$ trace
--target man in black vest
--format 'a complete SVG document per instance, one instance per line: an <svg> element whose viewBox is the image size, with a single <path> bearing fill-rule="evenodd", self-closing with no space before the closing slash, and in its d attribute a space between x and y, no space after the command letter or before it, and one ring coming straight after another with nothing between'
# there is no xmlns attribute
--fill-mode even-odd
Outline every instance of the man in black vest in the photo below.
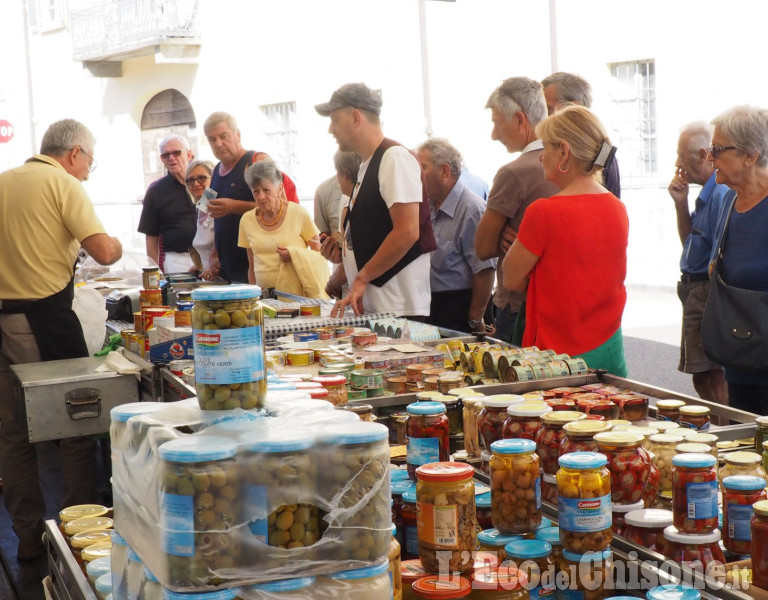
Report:
<svg viewBox="0 0 768 600"><path fill-rule="evenodd" d="M400 316L427 317L430 309L430 252L436 248L431 222L426 187L418 161L401 145L384 137L379 117L382 104L380 93L372 90L362 83L352 83L343 86L334 92L329 102L315 106L318 114L332 118L329 131L335 138L341 151L357 152L363 160L345 221L341 227L344 233L342 259L350 286L349 294L337 302L331 316L342 315L349 304L356 315L365 312L393 312ZM336 243L331 237L324 244L324 254L329 256L329 245Z"/></svg>

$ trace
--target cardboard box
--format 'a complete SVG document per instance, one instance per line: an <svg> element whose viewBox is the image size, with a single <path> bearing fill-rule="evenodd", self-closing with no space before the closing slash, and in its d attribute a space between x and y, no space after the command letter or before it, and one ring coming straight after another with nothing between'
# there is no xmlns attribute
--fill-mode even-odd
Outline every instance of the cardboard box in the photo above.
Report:
<svg viewBox="0 0 768 600"><path fill-rule="evenodd" d="M173 360L186 359L194 359L193 346L193 336L189 335L182 338L175 339L153 345L150 345L150 351L149 360L153 363L166 364Z"/></svg>

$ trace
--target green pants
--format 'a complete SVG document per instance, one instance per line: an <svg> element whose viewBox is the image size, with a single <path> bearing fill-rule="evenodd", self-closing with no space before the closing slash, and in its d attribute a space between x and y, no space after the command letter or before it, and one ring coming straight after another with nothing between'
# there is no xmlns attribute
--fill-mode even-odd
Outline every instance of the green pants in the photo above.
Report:
<svg viewBox="0 0 768 600"><path fill-rule="evenodd" d="M606 342L592 350L581 354L573 358L583 358L586 362L590 369L605 369L611 374L621 377L626 377L628 373L628 368L626 362L624 353L623 336L621 326Z"/></svg>

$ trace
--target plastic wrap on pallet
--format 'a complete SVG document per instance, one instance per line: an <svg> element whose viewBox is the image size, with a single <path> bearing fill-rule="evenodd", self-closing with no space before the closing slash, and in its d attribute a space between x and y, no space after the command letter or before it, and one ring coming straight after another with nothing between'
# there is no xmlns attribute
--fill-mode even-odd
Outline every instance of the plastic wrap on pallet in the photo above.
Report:
<svg viewBox="0 0 768 600"><path fill-rule="evenodd" d="M272 403L278 416L239 410L210 414L185 401L119 423L113 443L113 491L115 506L115 527L164 586L180 592L220 588L292 578L326 575L346 570L371 567L387 557L391 536L388 429L380 424L331 420L332 411L311 409L309 401L281 399ZM289 409L289 403L306 404L305 410Z"/></svg>

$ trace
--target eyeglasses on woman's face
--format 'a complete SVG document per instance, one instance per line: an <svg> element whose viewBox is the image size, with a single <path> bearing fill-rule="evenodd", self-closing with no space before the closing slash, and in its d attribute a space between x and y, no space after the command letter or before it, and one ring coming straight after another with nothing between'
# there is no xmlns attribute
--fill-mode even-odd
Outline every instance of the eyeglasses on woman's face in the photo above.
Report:
<svg viewBox="0 0 768 600"><path fill-rule="evenodd" d="M211 177L208 175L197 175L199 176L187 178L186 181L187 186L191 187L196 183L200 185L205 185L207 181Z"/></svg>

